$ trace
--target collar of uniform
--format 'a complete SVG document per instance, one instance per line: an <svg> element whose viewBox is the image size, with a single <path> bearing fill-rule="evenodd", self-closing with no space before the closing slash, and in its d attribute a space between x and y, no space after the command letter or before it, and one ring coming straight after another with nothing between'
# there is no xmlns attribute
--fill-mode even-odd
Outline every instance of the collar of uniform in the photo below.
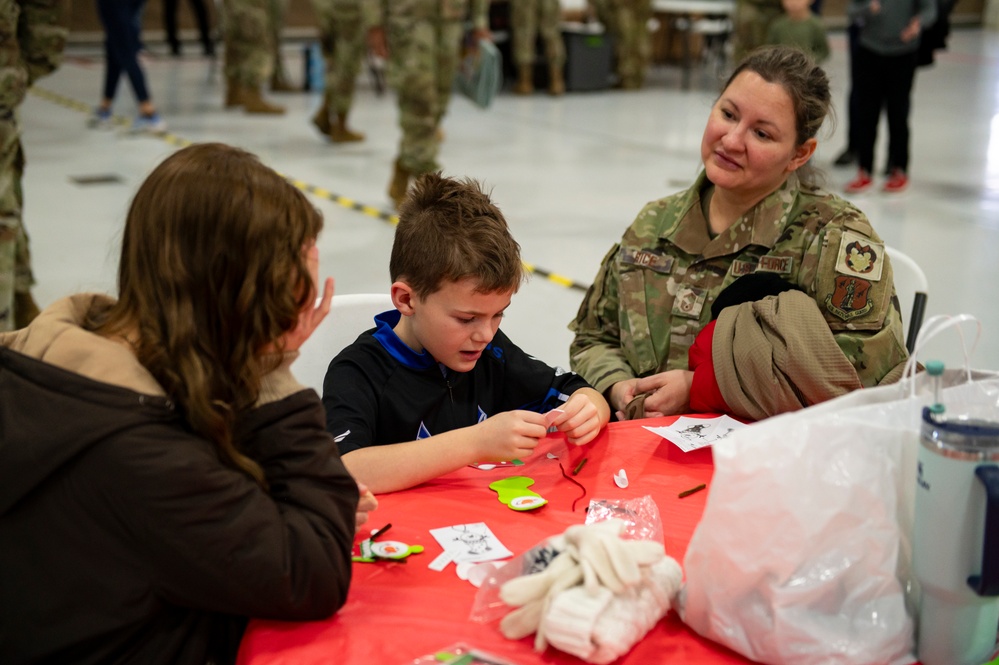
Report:
<svg viewBox="0 0 999 665"><path fill-rule="evenodd" d="M724 232L713 239L707 233L707 222L701 208L702 194L706 188L712 185L703 169L694 184L677 201L682 211L670 226L665 227L660 237L687 253L708 258L727 255L739 250L748 245L754 245L771 248L781 235L787 223L787 216L799 189L798 176L793 172L780 187L762 200Z"/></svg>
<svg viewBox="0 0 999 665"><path fill-rule="evenodd" d="M430 354L425 350L419 353L415 352L399 338L394 329L401 317L401 312L393 309L375 316L376 330L372 335L390 355L404 366L416 370L423 370L436 366L436 362Z"/></svg>

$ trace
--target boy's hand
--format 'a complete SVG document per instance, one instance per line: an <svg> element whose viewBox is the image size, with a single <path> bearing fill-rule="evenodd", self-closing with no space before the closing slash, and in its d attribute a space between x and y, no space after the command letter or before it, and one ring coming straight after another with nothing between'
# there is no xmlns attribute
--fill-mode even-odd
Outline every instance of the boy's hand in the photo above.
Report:
<svg viewBox="0 0 999 665"><path fill-rule="evenodd" d="M581 392L576 392L558 409L563 412L550 422L561 432L566 434L568 442L578 445L584 445L594 439L599 433L602 426L600 414L596 406L588 396Z"/></svg>
<svg viewBox="0 0 999 665"><path fill-rule="evenodd" d="M479 434L476 444L479 450L479 461L488 462L500 462L523 458L532 454L540 439L546 436L547 428L544 416L530 411L517 410L499 413L478 424Z"/></svg>

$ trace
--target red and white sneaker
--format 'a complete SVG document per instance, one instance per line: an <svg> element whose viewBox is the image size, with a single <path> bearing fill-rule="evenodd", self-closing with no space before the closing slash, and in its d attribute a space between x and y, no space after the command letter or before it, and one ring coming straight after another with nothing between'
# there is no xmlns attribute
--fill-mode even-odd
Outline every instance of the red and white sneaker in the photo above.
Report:
<svg viewBox="0 0 999 665"><path fill-rule="evenodd" d="M890 172L888 180L885 183L882 191L889 193L896 193L904 191L907 187L908 183L908 178L906 173L900 169L894 167Z"/></svg>
<svg viewBox="0 0 999 665"><path fill-rule="evenodd" d="M860 169L855 179L848 183L845 187L845 192L849 194L857 194L862 193L870 189L873 183L870 173L864 169Z"/></svg>

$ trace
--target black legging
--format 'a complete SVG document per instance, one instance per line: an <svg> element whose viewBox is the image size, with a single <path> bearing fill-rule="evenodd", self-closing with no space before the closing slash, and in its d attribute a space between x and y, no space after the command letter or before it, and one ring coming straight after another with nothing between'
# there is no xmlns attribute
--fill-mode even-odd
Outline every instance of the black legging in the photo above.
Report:
<svg viewBox="0 0 999 665"><path fill-rule="evenodd" d="M851 124L856 124L856 136L859 143L855 147L860 168L873 173L874 153L878 124L882 108L886 111L889 132L888 151L888 164L890 168L897 168L907 173L909 158L909 119L912 89L916 65L916 52L890 56L877 54L859 43L856 50L857 67L853 84L857 99L857 117L851 119Z"/></svg>
<svg viewBox="0 0 999 665"><path fill-rule="evenodd" d="M207 53L213 50L208 14L203 0L189 0L189 4L194 14L204 49ZM173 51L178 52L180 44L177 29L177 10L178 0L164 0L163 6L164 18L164 25L167 39Z"/></svg>
<svg viewBox="0 0 999 665"><path fill-rule="evenodd" d="M140 47L141 17L146 0L97 0L98 12L105 31L105 47L106 63L103 95L105 99L113 100L122 72L127 75L138 103L150 101L144 74L138 62L137 55Z"/></svg>

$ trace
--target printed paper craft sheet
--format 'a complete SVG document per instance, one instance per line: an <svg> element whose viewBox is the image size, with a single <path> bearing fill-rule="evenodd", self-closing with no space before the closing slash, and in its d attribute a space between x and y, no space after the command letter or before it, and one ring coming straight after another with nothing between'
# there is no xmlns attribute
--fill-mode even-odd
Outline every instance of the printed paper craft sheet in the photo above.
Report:
<svg viewBox="0 0 999 665"><path fill-rule="evenodd" d="M684 416L679 418L671 425L663 427L648 427L644 428L668 440L685 452L688 452L711 445L716 441L726 436L733 431L747 425L725 415L712 418L692 418Z"/></svg>
<svg viewBox="0 0 999 665"><path fill-rule="evenodd" d="M497 560L512 557L513 553L500 542L484 522L480 522L432 529L430 532L453 562L457 563L468 562L481 562Z"/></svg>

